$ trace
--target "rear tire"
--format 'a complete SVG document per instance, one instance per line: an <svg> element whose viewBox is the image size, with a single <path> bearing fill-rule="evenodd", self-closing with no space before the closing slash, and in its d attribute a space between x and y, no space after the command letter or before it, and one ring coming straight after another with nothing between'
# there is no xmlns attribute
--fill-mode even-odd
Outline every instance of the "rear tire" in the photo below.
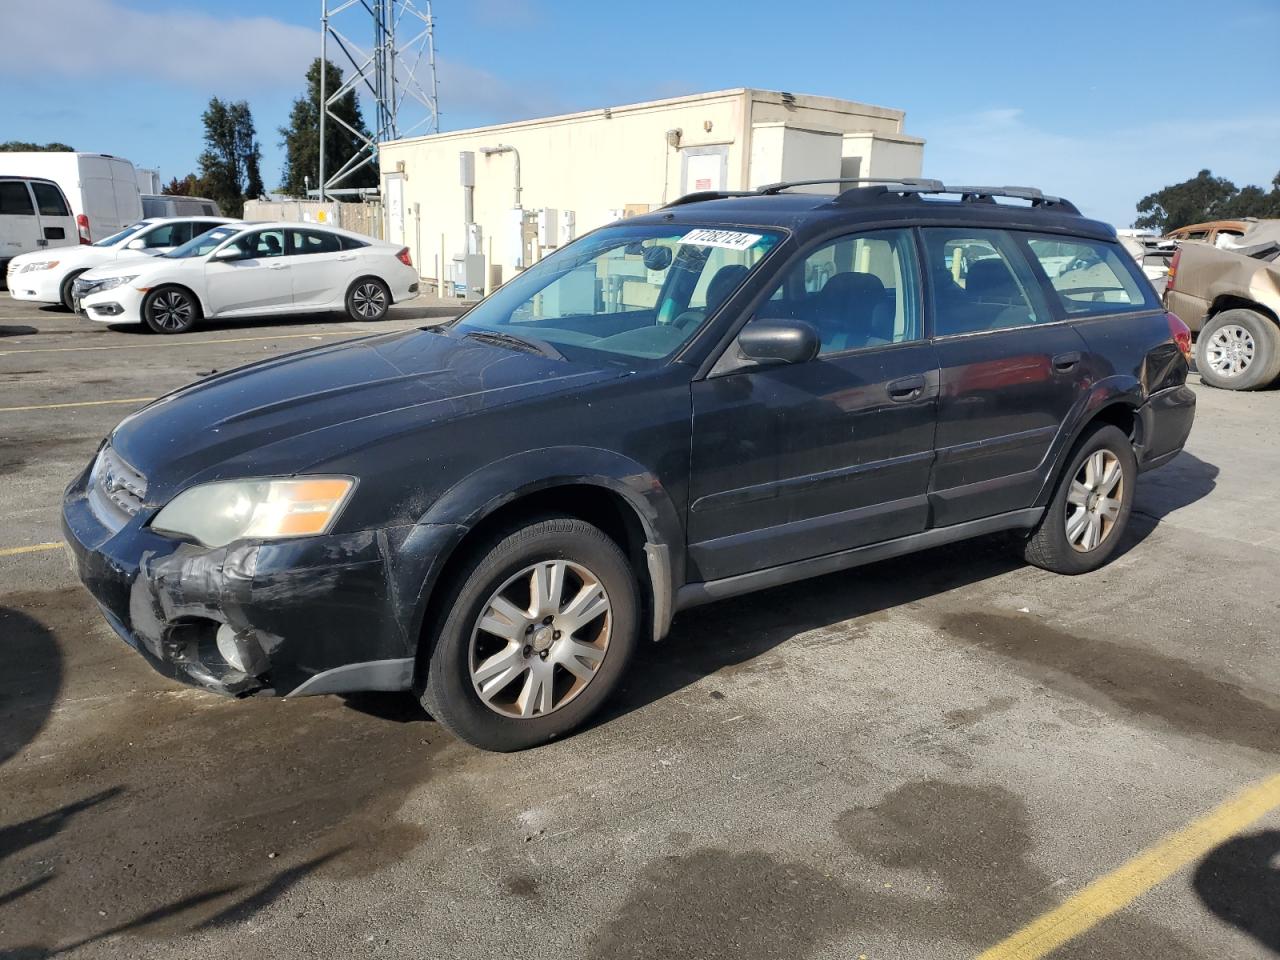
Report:
<svg viewBox="0 0 1280 960"><path fill-rule="evenodd" d="M632 658L639 632L639 598L636 580L622 550L601 530L577 518L556 517L537 521L502 535L477 551L453 582L429 659L420 665L420 698L425 709L458 737L485 750L513 751L545 743L580 726L613 692Z"/></svg>
<svg viewBox="0 0 1280 960"><path fill-rule="evenodd" d="M76 279L87 271L81 270L72 273L67 276L62 283L60 289L60 297L62 305L67 312L74 312L74 301L72 293L72 288Z"/></svg>
<svg viewBox="0 0 1280 960"><path fill-rule="evenodd" d="M1280 329L1270 318L1253 310L1241 308L1223 311L1211 318L1201 330L1196 345L1197 369L1205 383L1218 388L1236 390L1254 390L1269 387L1280 375Z"/></svg>
<svg viewBox="0 0 1280 960"><path fill-rule="evenodd" d="M386 318L391 304L391 293L387 285L377 277L365 277L353 282L346 296L346 309L348 317L353 321L366 322L376 322Z"/></svg>
<svg viewBox="0 0 1280 960"><path fill-rule="evenodd" d="M1109 561L1123 538L1130 515L1138 471L1136 458L1129 438L1114 425L1102 424L1087 432L1076 444L1041 521L1024 545L1023 551L1026 562L1053 572L1070 575L1086 573L1097 569Z"/></svg>
<svg viewBox="0 0 1280 960"><path fill-rule="evenodd" d="M200 308L195 296L183 288L172 286L167 286L151 291L144 300L141 309L142 317L147 328L156 333L163 334L178 334L190 331L200 318Z"/></svg>

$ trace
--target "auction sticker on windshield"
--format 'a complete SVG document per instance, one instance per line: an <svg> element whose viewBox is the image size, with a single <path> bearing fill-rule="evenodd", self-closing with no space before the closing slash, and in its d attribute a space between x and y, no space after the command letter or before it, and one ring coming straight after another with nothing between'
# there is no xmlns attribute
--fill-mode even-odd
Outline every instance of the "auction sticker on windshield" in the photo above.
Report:
<svg viewBox="0 0 1280 960"><path fill-rule="evenodd" d="M694 230L683 236L679 242L685 244L723 248L742 251L749 249L762 239L764 235L727 230L702 228Z"/></svg>

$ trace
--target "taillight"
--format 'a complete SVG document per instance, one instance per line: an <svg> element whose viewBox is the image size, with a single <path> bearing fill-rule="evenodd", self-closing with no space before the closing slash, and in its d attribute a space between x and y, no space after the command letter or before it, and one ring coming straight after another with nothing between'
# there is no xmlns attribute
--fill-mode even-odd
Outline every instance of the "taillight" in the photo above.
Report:
<svg viewBox="0 0 1280 960"><path fill-rule="evenodd" d="M1173 289L1177 270L1182 252L1180 247L1175 253L1169 265L1165 290L1168 291Z"/></svg>
<svg viewBox="0 0 1280 960"><path fill-rule="evenodd" d="M409 248L405 247L400 250L396 255L398 260L407 266L413 266Z"/></svg>
<svg viewBox="0 0 1280 960"><path fill-rule="evenodd" d="M86 214L81 214L76 217L76 222L79 235L79 242L82 244L92 244L89 220Z"/></svg>
<svg viewBox="0 0 1280 960"><path fill-rule="evenodd" d="M1167 312L1166 316L1171 334L1176 344L1189 363L1192 355L1192 334L1190 329L1175 313Z"/></svg>

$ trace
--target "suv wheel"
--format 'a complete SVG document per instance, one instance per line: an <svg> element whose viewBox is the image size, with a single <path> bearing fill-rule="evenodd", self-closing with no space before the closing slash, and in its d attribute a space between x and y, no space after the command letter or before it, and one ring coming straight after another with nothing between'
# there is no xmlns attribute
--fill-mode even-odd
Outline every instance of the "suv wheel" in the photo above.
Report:
<svg viewBox="0 0 1280 960"><path fill-rule="evenodd" d="M502 537L476 556L458 578L428 663L420 695L425 709L459 737L483 749L509 751L544 743L579 726L612 693L631 658L638 636L638 587L625 556L615 543L595 526L574 518L560 517L534 522Z"/></svg>
<svg viewBox="0 0 1280 960"><path fill-rule="evenodd" d="M352 321L378 321L386 318L391 302L391 294L386 284L377 278L367 277L356 281L348 292L346 300L347 313Z"/></svg>
<svg viewBox="0 0 1280 960"><path fill-rule="evenodd" d="M193 295L178 287L162 287L149 293L142 305L142 316L147 327L153 332L163 334L174 334L187 332L194 326L200 315L199 306Z"/></svg>
<svg viewBox="0 0 1280 960"><path fill-rule="evenodd" d="M1268 386L1280 376L1280 328L1266 316L1249 309L1231 309L1215 315L1201 330L1196 347L1197 368L1204 382L1215 387L1237 390L1259 389Z"/></svg>
<svg viewBox="0 0 1280 960"><path fill-rule="evenodd" d="M63 281L60 287L60 297L62 305L68 312L74 311L74 300L72 290L75 280L88 270L81 270L69 274Z"/></svg>
<svg viewBox="0 0 1280 960"><path fill-rule="evenodd" d="M1129 519L1137 474L1137 462L1129 438L1114 425L1101 425L1085 435L1077 444L1042 519L1024 547L1024 558L1033 565L1061 574L1079 574L1098 569L1111 558L1124 534Z"/></svg>

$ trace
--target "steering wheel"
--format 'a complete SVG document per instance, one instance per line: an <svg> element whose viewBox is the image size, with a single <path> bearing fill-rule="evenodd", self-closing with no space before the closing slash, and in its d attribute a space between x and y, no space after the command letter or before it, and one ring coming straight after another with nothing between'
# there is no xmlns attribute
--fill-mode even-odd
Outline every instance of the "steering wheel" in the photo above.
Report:
<svg viewBox="0 0 1280 960"><path fill-rule="evenodd" d="M705 317L705 311L698 309L691 309L682 312L671 321L671 325L679 329L684 329L701 323Z"/></svg>

